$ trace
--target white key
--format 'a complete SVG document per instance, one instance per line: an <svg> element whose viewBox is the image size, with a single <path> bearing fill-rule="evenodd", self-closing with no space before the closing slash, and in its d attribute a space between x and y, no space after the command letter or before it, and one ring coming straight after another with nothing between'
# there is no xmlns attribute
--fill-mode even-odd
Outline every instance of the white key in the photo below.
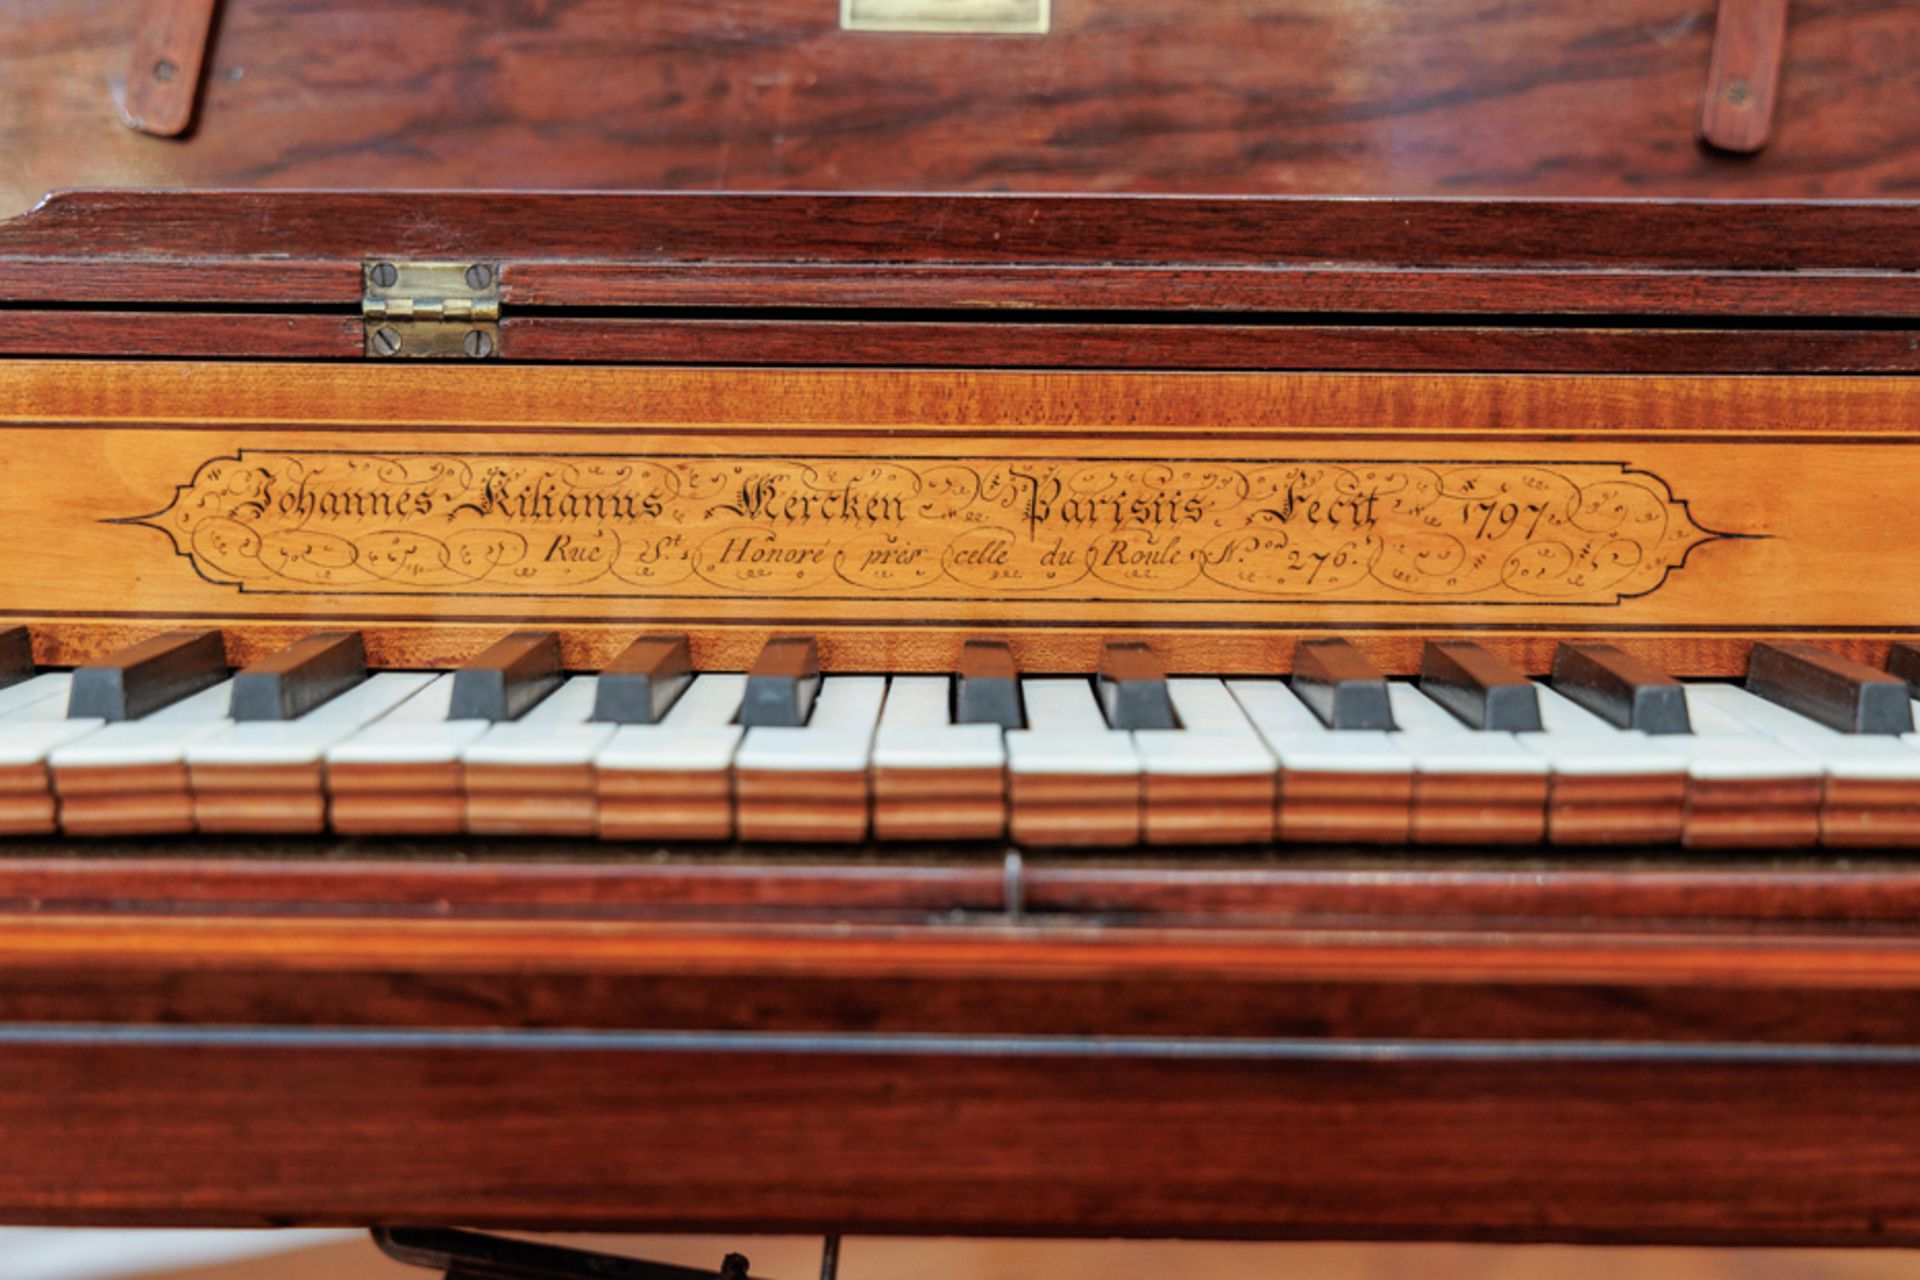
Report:
<svg viewBox="0 0 1920 1280"><path fill-rule="evenodd" d="M1684 735L1650 735L1616 726L1536 680L1535 688L1543 726L1542 732L1521 732L1514 736L1522 747L1542 757L1556 775L1591 777L1684 773L1688 758Z"/></svg>
<svg viewBox="0 0 1920 1280"><path fill-rule="evenodd" d="M886 677L837 676L824 678L807 725L798 727L757 726L748 730L738 750L735 763L738 770L778 770L812 772L863 772L869 767L873 741L887 687Z"/></svg>
<svg viewBox="0 0 1920 1280"><path fill-rule="evenodd" d="M1920 752L1895 735L1842 733L1729 683L1702 683L1688 686L1689 711L1699 706L1734 720L1752 733L1775 742L1832 777L1853 780L1920 780Z"/></svg>
<svg viewBox="0 0 1920 1280"><path fill-rule="evenodd" d="M449 764L458 761L461 752L491 726L490 721L475 719L451 721L446 718L451 702L453 675L442 673L388 713L326 751L328 764Z"/></svg>
<svg viewBox="0 0 1920 1280"><path fill-rule="evenodd" d="M393 709L425 687L434 677L426 672L378 672L346 691L290 721L250 721L233 723L219 734L193 745L186 754L190 765L300 765L319 761L328 749Z"/></svg>
<svg viewBox="0 0 1920 1280"><path fill-rule="evenodd" d="M1274 773L1276 762L1223 680L1205 678L1177 678L1168 680L1169 695L1181 727L1173 730L1133 730L1134 746L1144 773L1160 775L1235 777Z"/></svg>
<svg viewBox="0 0 1920 1280"><path fill-rule="evenodd" d="M0 766L28 766L43 763L54 749L97 732L106 725L101 718L68 719L66 712L72 677L70 671L41 675L14 687L17 691L36 685L35 697L18 699L0 718Z"/></svg>
<svg viewBox="0 0 1920 1280"><path fill-rule="evenodd" d="M619 725L591 721L597 689L597 676L573 676L516 721L497 723L464 749L461 759L468 764L520 766L569 766L589 764L614 735Z"/></svg>
<svg viewBox="0 0 1920 1280"><path fill-rule="evenodd" d="M113 723L53 750L47 760L55 768L97 768L181 764L191 746L220 732L234 724L228 717L232 681L228 679L136 720Z"/></svg>
<svg viewBox="0 0 1920 1280"><path fill-rule="evenodd" d="M70 692L71 672L50 672L37 675L0 689L0 719L33 703L53 697L65 698Z"/></svg>
<svg viewBox="0 0 1920 1280"><path fill-rule="evenodd" d="M1305 773L1340 773L1407 774L1413 769L1411 756L1394 746L1385 730L1331 730L1280 680L1250 679L1227 682L1230 690L1284 770Z"/></svg>
<svg viewBox="0 0 1920 1280"><path fill-rule="evenodd" d="M1549 765L1542 757L1521 745L1514 734L1470 729L1440 704L1427 697L1408 681L1389 681L1389 699L1397 730L1388 736L1396 748L1407 754L1417 772L1439 774L1546 774Z"/></svg>
<svg viewBox="0 0 1920 1280"><path fill-rule="evenodd" d="M670 771L723 771L731 766L744 730L735 721L744 692L746 675L734 673L700 674L657 724L619 726L595 756L595 765L604 770Z"/></svg>
<svg viewBox="0 0 1920 1280"><path fill-rule="evenodd" d="M876 768L997 769L1004 766L1006 755L1001 727L987 724L953 724L950 676L896 676L890 682L874 742L873 763Z"/></svg>
<svg viewBox="0 0 1920 1280"><path fill-rule="evenodd" d="M1028 678L1021 681L1028 728L1005 732L1009 769L1016 773L1087 774L1125 775L1139 773L1140 763L1129 732L1110 728L1097 702L1090 681L1083 678Z"/></svg>

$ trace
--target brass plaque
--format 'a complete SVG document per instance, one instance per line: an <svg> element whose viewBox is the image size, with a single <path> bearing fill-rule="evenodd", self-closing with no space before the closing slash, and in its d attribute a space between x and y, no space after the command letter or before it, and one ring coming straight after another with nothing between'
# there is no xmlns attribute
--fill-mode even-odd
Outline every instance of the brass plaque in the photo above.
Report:
<svg viewBox="0 0 1920 1280"><path fill-rule="evenodd" d="M1044 34L1050 29L1050 0L841 0L841 28L851 31L995 34Z"/></svg>

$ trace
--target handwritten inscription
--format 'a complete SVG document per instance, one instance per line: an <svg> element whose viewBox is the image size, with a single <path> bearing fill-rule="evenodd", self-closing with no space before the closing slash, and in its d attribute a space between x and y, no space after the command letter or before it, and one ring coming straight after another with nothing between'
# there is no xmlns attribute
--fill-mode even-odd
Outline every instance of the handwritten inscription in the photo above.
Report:
<svg viewBox="0 0 1920 1280"><path fill-rule="evenodd" d="M206 578L252 591L426 595L453 592L525 596L1011 599L1610 603L1656 589L1698 543L1709 539L1659 477L1616 463L922 459L287 452L248 452L204 461L163 510L127 521L163 530Z"/></svg>

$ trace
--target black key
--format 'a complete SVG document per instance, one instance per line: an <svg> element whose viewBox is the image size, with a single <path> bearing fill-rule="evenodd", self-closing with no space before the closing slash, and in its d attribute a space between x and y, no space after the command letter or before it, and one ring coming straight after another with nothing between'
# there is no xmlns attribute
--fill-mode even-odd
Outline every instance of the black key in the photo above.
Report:
<svg viewBox="0 0 1920 1280"><path fill-rule="evenodd" d="M526 631L507 636L456 670L448 718L452 720L473 719L509 721L517 719L552 693L563 682L558 637L553 632Z"/></svg>
<svg viewBox="0 0 1920 1280"><path fill-rule="evenodd" d="M1758 644L1751 649L1747 690L1827 726L1846 733L1897 734L1914 730L1908 682L1806 643Z"/></svg>
<svg viewBox="0 0 1920 1280"><path fill-rule="evenodd" d="M367 675L363 637L357 631L338 631L313 634L235 673L229 715L239 721L289 721L327 702L364 681Z"/></svg>
<svg viewBox="0 0 1920 1280"><path fill-rule="evenodd" d="M1423 655L1420 689L1470 727L1478 730L1504 732L1538 731L1542 729L1536 692L1530 679L1525 674L1478 645L1468 642L1427 642Z"/></svg>
<svg viewBox="0 0 1920 1280"><path fill-rule="evenodd" d="M688 637L684 635L641 637L625 649L598 676L592 720L626 724L657 724L694 679Z"/></svg>
<svg viewBox="0 0 1920 1280"><path fill-rule="evenodd" d="M1339 730L1394 730L1386 678L1351 643L1336 639L1301 642L1296 646L1290 688L1328 728Z"/></svg>
<svg viewBox="0 0 1920 1280"><path fill-rule="evenodd" d="M769 640L750 668L738 720L745 727L798 727L806 724L821 684L817 646L811 638L803 636L779 636Z"/></svg>
<svg viewBox="0 0 1920 1280"><path fill-rule="evenodd" d="M1920 645L1901 643L1891 646L1888 664L1888 672L1895 677L1906 681L1915 696L1920 696Z"/></svg>
<svg viewBox="0 0 1920 1280"><path fill-rule="evenodd" d="M1111 728L1118 729L1174 729L1180 727L1170 701L1163 665L1148 645L1138 642L1109 641L1103 646L1096 683L1096 693Z"/></svg>
<svg viewBox="0 0 1920 1280"><path fill-rule="evenodd" d="M1654 734L1690 734L1690 718L1683 684L1611 644L1561 644L1556 652L1552 676L1555 691L1618 727Z"/></svg>
<svg viewBox="0 0 1920 1280"><path fill-rule="evenodd" d="M954 680L954 721L958 724L994 724L1011 729L1023 728L1024 718L1018 671L1007 643L995 640L968 640L963 645Z"/></svg>
<svg viewBox="0 0 1920 1280"><path fill-rule="evenodd" d="M111 721L135 720L227 679L229 672L222 634L216 630L181 630L164 633L109 655L99 663L77 668L73 674L68 711L69 718L99 718Z"/></svg>
<svg viewBox="0 0 1920 1280"><path fill-rule="evenodd" d="M36 673L32 652L30 632L26 626L20 626L0 630L0 687L9 686L33 677Z"/></svg>

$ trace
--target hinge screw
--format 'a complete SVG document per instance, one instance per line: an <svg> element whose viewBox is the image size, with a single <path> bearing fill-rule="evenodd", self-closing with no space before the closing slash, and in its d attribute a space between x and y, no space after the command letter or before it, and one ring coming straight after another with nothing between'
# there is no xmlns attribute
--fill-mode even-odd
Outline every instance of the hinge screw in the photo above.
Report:
<svg viewBox="0 0 1920 1280"><path fill-rule="evenodd" d="M392 287L397 281L397 269L394 264L386 262L373 264L370 273L371 282L376 286L382 288Z"/></svg>
<svg viewBox="0 0 1920 1280"><path fill-rule="evenodd" d="M380 356L392 356L400 350L402 343L401 334L392 326L383 326L373 333L371 343L374 354Z"/></svg>
<svg viewBox="0 0 1920 1280"><path fill-rule="evenodd" d="M464 348L467 355L477 359L487 357L493 353L494 345L492 337L481 329L468 332L464 340Z"/></svg>
<svg viewBox="0 0 1920 1280"><path fill-rule="evenodd" d="M465 273L465 279L468 286L477 291L489 288L493 278L491 269L482 263L469 266Z"/></svg>

